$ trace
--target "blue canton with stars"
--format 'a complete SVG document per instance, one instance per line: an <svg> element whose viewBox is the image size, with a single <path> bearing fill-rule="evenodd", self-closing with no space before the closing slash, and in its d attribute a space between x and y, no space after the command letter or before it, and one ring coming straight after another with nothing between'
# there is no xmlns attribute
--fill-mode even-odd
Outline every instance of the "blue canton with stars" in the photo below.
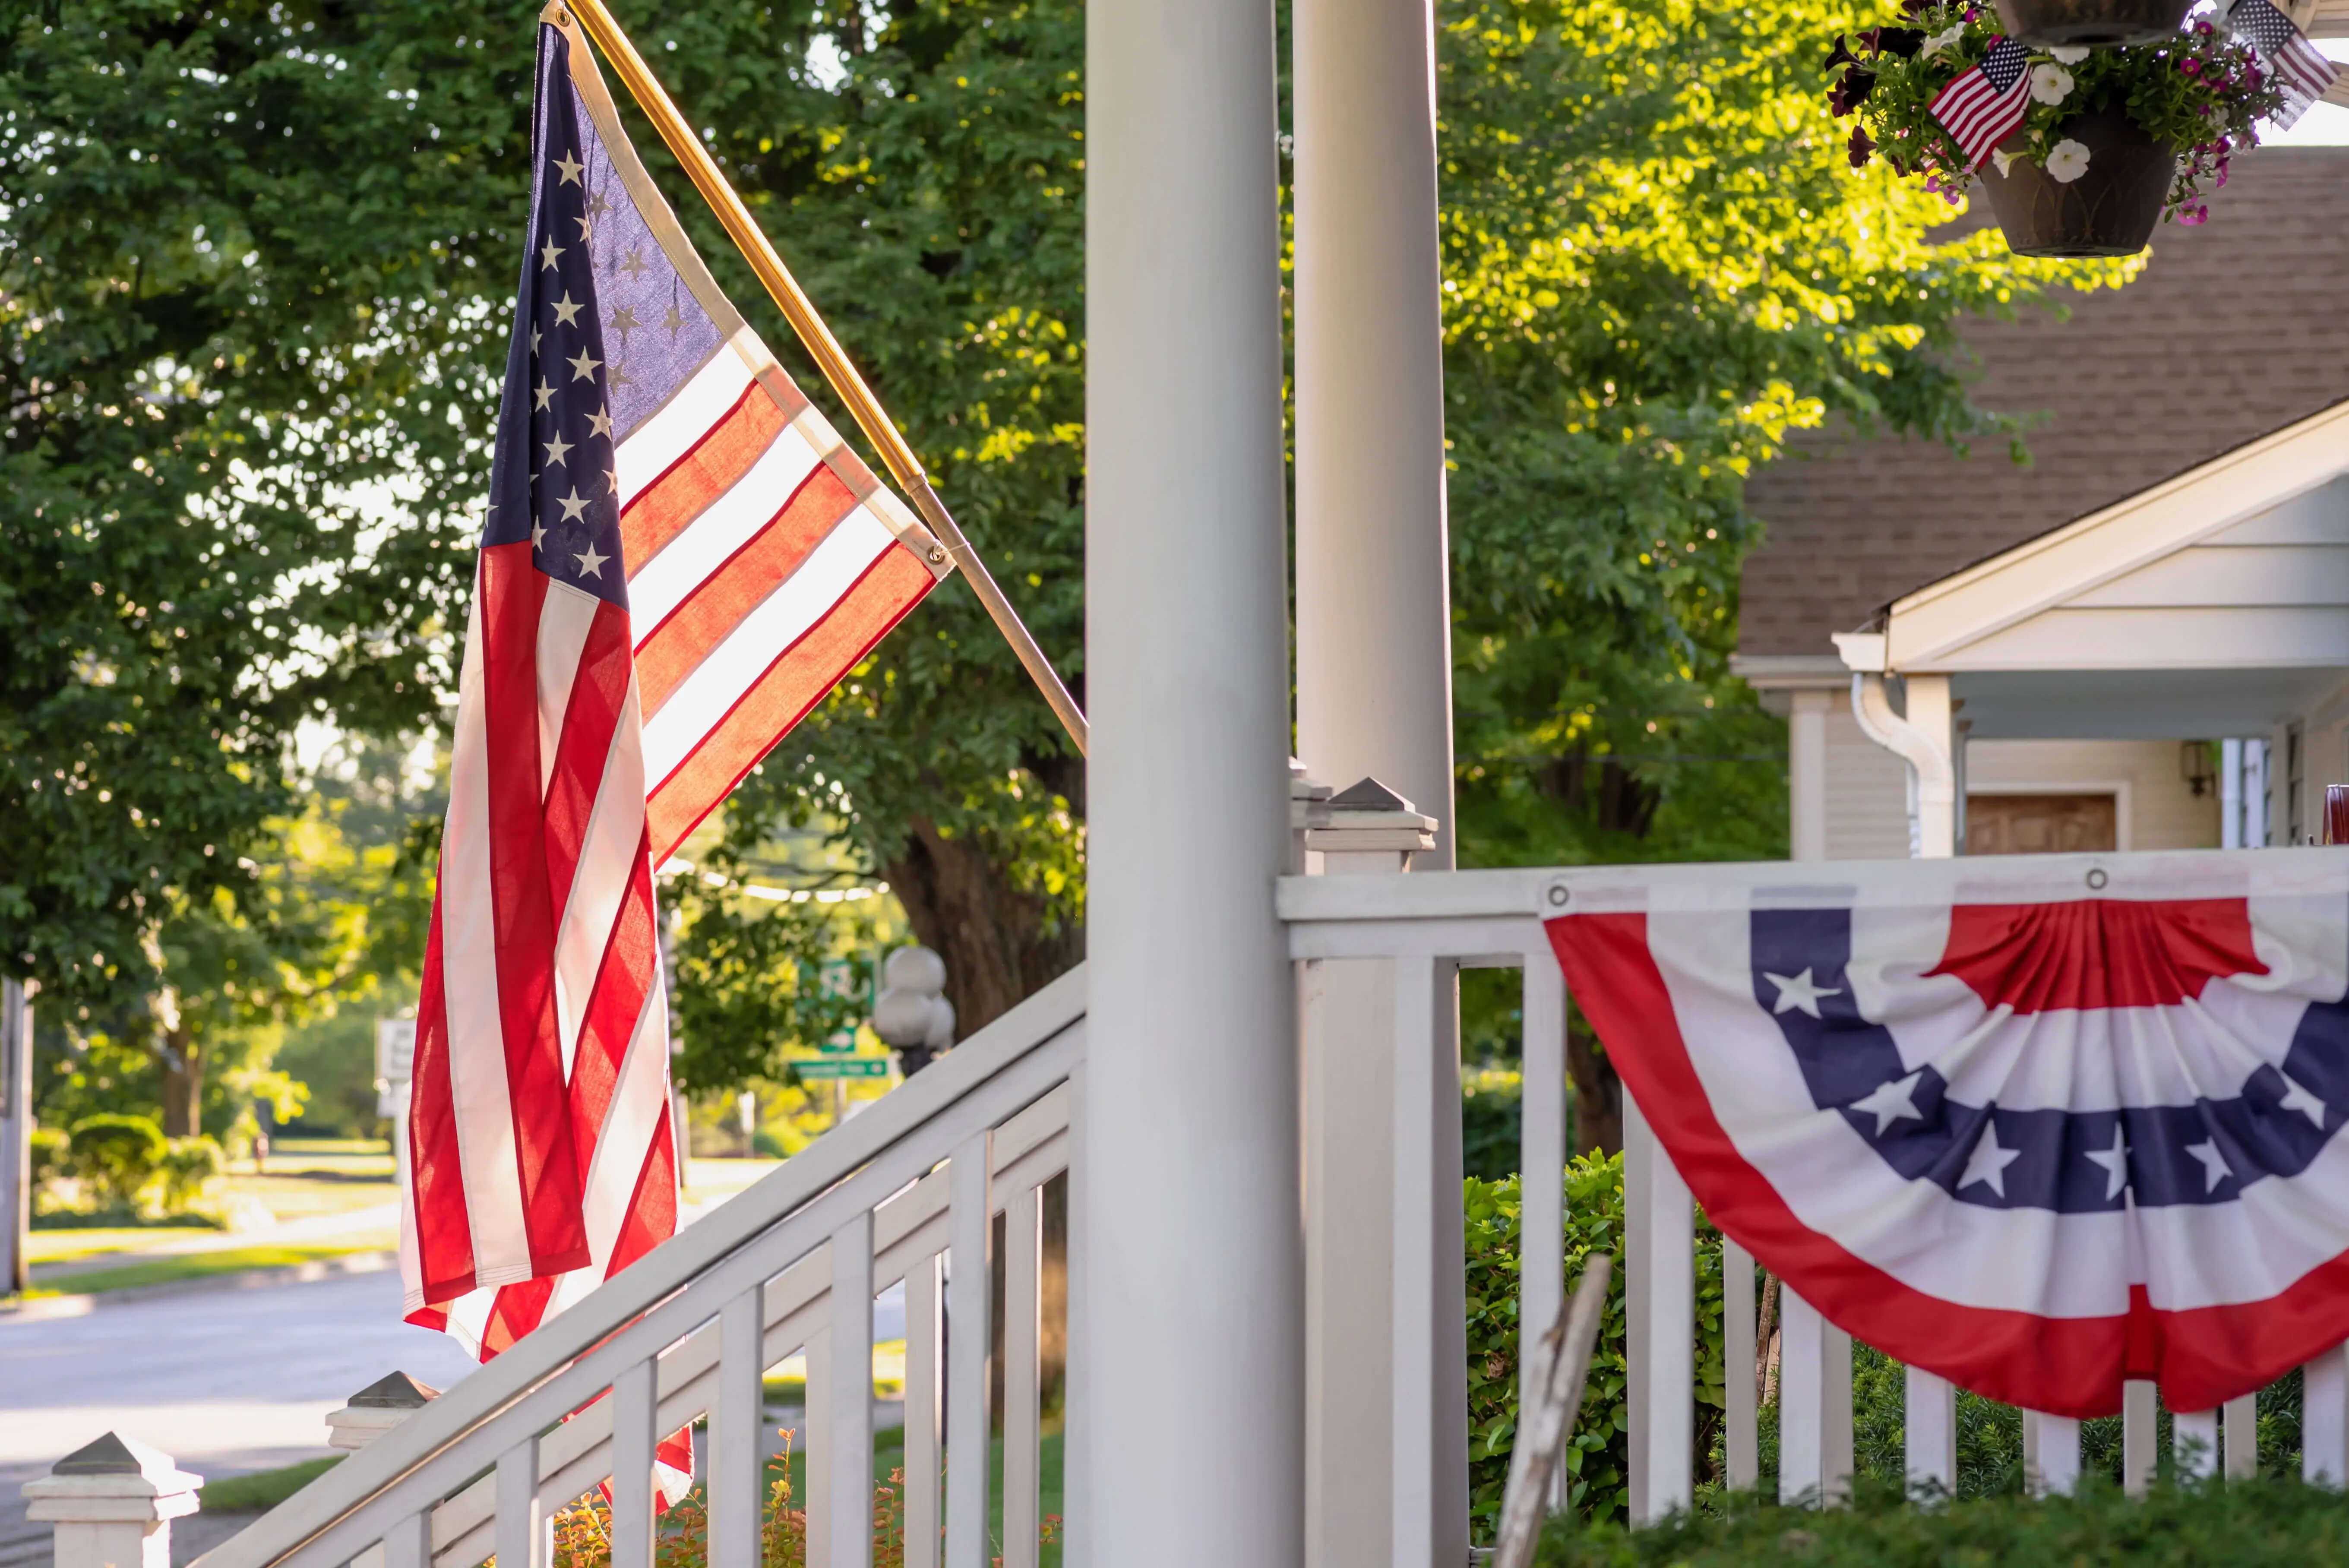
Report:
<svg viewBox="0 0 2349 1568"><path fill-rule="evenodd" d="M1909 1068L1888 1029L1861 1013L1849 981L1853 913L1847 909L1755 910L1750 923L1754 995L1777 1024L1818 1109L1834 1109L1904 1179L1930 1181L1961 1202L1996 1208L2036 1208L2068 1213L2117 1211L2132 1199L2138 1207L2225 1202L2264 1177L2299 1175L2343 1124L2349 1101L2349 1000L2308 1005L2282 1067L2261 1066L2233 1099L2090 1111L1968 1105L1949 1097L1945 1078L1930 1065Z"/></svg>
<svg viewBox="0 0 2349 1568"><path fill-rule="evenodd" d="M591 186L568 63L568 43L555 28L542 26L538 60L530 249L523 272L494 452L484 547L530 542L535 565L551 578L626 609L626 594L620 539L616 443L604 324L597 304L588 245L611 203Z"/></svg>

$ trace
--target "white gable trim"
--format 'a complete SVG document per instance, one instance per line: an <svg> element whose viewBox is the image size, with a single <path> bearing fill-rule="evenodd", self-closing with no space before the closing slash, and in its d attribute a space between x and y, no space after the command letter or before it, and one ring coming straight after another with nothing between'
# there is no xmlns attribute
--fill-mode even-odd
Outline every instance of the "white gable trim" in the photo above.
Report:
<svg viewBox="0 0 2349 1568"><path fill-rule="evenodd" d="M2193 469L1902 597L1892 604L1886 627L1886 667L1900 671L1934 672L1966 646L2330 481L2349 469L2349 402L2344 402L2222 455Z"/></svg>

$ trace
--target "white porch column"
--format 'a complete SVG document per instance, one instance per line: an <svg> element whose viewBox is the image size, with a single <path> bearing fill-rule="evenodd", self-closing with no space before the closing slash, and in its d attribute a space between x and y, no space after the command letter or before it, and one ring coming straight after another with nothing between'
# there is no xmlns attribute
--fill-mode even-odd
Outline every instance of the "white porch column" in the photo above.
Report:
<svg viewBox="0 0 2349 1568"><path fill-rule="evenodd" d="M1439 821L1436 850L1421 859L1421 870L1449 870L1454 862L1444 450L1432 9L1428 0L1298 0L1293 21L1298 753L1316 778L1340 787L1372 776Z"/></svg>
<svg viewBox="0 0 2349 1568"><path fill-rule="evenodd" d="M1087 1272L1091 1346L1089 1544L1094 1562L1126 1568L1294 1564L1302 1553L1301 1264L1297 1047L1291 1029L1292 975L1272 896L1287 847L1288 709L1273 24L1265 0L1093 0L1088 8L1088 389L1089 1006ZM1194 827L1216 823L1213 852L1202 852Z"/></svg>
<svg viewBox="0 0 2349 1568"><path fill-rule="evenodd" d="M24 984L15 981L0 982L0 1295L24 1293L29 1286L27 1247L31 1202L30 1137L33 1128L32 1087L32 1007Z"/></svg>
<svg viewBox="0 0 2349 1568"><path fill-rule="evenodd" d="M1791 707L1788 724L1789 755L1789 811L1790 859L1798 862L1826 860L1826 792L1827 715L1838 694L1831 690L1798 688L1789 693Z"/></svg>

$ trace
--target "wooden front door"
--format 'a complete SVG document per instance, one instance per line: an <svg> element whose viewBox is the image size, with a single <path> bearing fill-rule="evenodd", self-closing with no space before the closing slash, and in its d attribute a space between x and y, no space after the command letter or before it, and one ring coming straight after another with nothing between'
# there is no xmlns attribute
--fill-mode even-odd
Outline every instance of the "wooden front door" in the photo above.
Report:
<svg viewBox="0 0 2349 1568"><path fill-rule="evenodd" d="M1974 855L2054 852L2114 851L2117 847L2116 797L2106 794L1968 795L1966 853Z"/></svg>

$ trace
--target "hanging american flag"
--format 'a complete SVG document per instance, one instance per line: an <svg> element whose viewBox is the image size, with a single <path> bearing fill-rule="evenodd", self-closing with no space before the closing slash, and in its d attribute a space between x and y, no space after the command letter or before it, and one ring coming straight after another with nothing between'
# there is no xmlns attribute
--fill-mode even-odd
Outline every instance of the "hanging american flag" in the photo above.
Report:
<svg viewBox="0 0 2349 1568"><path fill-rule="evenodd" d="M1947 84L1928 106L1931 115L1956 140L1971 170L1979 166L1995 147L2021 126L2029 103L2028 51L2014 40L2002 36L1995 39L1982 63Z"/></svg>
<svg viewBox="0 0 2349 1568"><path fill-rule="evenodd" d="M652 871L742 777L947 571L946 552L840 439L723 296L632 150L576 24L553 5L539 37L531 217L465 652L440 871L419 999L402 1254L409 1320L453 1332L485 1360L675 1233L678 1171L668 1109L668 1037Z"/></svg>
<svg viewBox="0 0 2349 1568"><path fill-rule="evenodd" d="M2236 0L2232 6L2221 6L2226 25L2232 35L2253 48L2263 64L2277 77L2285 95L2285 105L2271 122L2279 129L2288 129L2333 83L2337 68L2283 12L2268 0Z"/></svg>
<svg viewBox="0 0 2349 1568"><path fill-rule="evenodd" d="M1574 872L1547 894L1572 913L1547 924L1569 985L1656 1134L1711 1219L1840 1326L1894 1357L1998 1400L2064 1416L2117 1412L2125 1377L2156 1379L2170 1409L2201 1411L2253 1390L2349 1338L2349 850L2295 851Z"/></svg>

